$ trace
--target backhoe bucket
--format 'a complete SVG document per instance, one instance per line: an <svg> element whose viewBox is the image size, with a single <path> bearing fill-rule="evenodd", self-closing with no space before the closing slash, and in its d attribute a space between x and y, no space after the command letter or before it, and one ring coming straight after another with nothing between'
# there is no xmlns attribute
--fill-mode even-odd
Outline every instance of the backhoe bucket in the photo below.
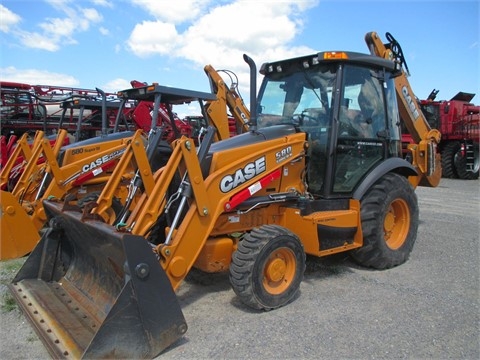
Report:
<svg viewBox="0 0 480 360"><path fill-rule="evenodd" d="M113 227L98 221L82 221L79 213L61 210L62 204L45 201L44 206L50 221L50 226L9 286L17 302L36 331L53 358L75 359L80 358L121 358L126 359L153 358L183 335L188 330L184 317L170 282L149 244L143 237L117 232Z"/></svg>
<svg viewBox="0 0 480 360"><path fill-rule="evenodd" d="M1 235L0 248L0 260L12 259L22 257L31 252L40 239L38 231L31 219L16 197L11 192L1 191L0 204L0 231Z"/></svg>

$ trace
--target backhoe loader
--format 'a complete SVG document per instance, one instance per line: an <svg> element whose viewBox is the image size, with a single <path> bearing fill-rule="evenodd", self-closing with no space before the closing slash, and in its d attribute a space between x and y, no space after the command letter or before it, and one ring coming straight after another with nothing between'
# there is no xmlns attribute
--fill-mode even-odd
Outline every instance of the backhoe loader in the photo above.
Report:
<svg viewBox="0 0 480 360"><path fill-rule="evenodd" d="M419 213L415 190L416 185L437 186L441 173L434 151L438 134L430 128L415 106L414 97L395 51L380 42L376 33L368 33L365 39L376 55L344 51L325 52L263 64L260 71L264 79L256 95L256 65L250 57L243 55L251 70L250 117L248 132L214 143L215 129L211 126L197 147L193 139L182 137L172 143L172 152L165 166L142 179L144 190L123 221L111 223L108 214L111 192L122 173L121 167L134 159L140 165L142 157L125 153L96 202L82 212L64 203L44 200L44 207L50 221L48 229L9 286L17 301L53 358L152 358L164 351L188 330L175 293L192 267L208 272L228 271L233 292L249 307L262 310L277 309L293 300L304 277L306 254L319 257L347 251L360 265L377 269L391 268L406 262L416 241ZM418 147L411 146L410 162L402 157L399 108L407 114L403 119L418 136ZM397 93L407 101L397 103Z"/></svg>

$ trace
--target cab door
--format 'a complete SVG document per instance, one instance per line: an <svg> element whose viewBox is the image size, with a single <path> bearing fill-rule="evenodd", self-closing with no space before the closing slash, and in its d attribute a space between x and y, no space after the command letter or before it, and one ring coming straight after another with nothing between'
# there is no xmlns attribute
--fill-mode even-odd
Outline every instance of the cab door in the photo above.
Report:
<svg viewBox="0 0 480 360"><path fill-rule="evenodd" d="M379 80L379 76L376 71L358 66L346 65L344 69L339 93L340 97L337 104L338 108L335 153L333 164L333 180L332 193L351 193L366 175L373 168L386 157L386 133L387 123L385 107L383 82Z"/></svg>

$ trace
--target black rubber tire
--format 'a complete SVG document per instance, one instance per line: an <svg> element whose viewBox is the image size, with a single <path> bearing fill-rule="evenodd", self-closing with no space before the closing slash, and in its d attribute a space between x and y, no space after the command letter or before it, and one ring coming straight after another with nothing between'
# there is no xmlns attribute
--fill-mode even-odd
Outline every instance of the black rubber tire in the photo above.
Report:
<svg viewBox="0 0 480 360"><path fill-rule="evenodd" d="M100 197L101 192L97 191L94 191L87 194L83 197L78 200L77 202L77 206L78 206L83 209L83 208L86 204L90 202L95 201ZM111 208L116 217L117 216L122 212L123 206L120 200L119 199L114 197L112 200L112 203Z"/></svg>
<svg viewBox="0 0 480 360"><path fill-rule="evenodd" d="M264 225L259 228L255 228L242 239L232 257L230 268L230 282L233 289L242 302L253 309L264 310L271 310L285 305L291 301L295 296L303 279L306 263L306 255L302 244L297 236L283 227L275 225Z"/></svg>
<svg viewBox="0 0 480 360"><path fill-rule="evenodd" d="M454 155L453 160L454 158L454 164L456 173L459 179L468 180L474 180L479 178L479 149L478 145L475 145L475 165L476 171L466 171L466 158L461 155L460 151L461 147L459 146L457 151Z"/></svg>
<svg viewBox="0 0 480 360"><path fill-rule="evenodd" d="M447 178L454 178L452 179L459 178L455 168L455 155L460 149L460 142L450 142L446 144L441 152L442 173L442 177Z"/></svg>
<svg viewBox="0 0 480 360"><path fill-rule="evenodd" d="M407 261L415 243L418 229L419 213L417 198L413 188L405 177L393 173L388 173L374 184L361 200L361 219L363 235L363 246L350 252L350 254L356 262L363 266L379 269L387 269L401 264Z"/></svg>

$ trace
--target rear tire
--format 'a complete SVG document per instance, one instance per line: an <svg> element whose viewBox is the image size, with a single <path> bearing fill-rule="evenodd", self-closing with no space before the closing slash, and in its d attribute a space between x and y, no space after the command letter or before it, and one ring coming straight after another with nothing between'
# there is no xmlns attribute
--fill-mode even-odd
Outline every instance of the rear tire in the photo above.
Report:
<svg viewBox="0 0 480 360"><path fill-rule="evenodd" d="M361 219L363 235L363 246L351 252L351 256L361 265L378 269L387 269L404 263L408 258L413 248L417 234L419 213L416 195L413 188L406 178L390 172L374 184L361 201Z"/></svg>
<svg viewBox="0 0 480 360"><path fill-rule="evenodd" d="M254 229L239 243L238 248L233 254L230 269L230 280L233 290L243 303L254 309L269 310L283 306L290 302L297 293L305 271L306 257L302 244L297 236L285 228L275 225L265 225Z"/></svg>
<svg viewBox="0 0 480 360"><path fill-rule="evenodd" d="M442 177L447 178L452 178L454 179L458 177L455 167L455 155L460 149L460 143L456 142L450 142L446 144L441 153L442 171Z"/></svg>

